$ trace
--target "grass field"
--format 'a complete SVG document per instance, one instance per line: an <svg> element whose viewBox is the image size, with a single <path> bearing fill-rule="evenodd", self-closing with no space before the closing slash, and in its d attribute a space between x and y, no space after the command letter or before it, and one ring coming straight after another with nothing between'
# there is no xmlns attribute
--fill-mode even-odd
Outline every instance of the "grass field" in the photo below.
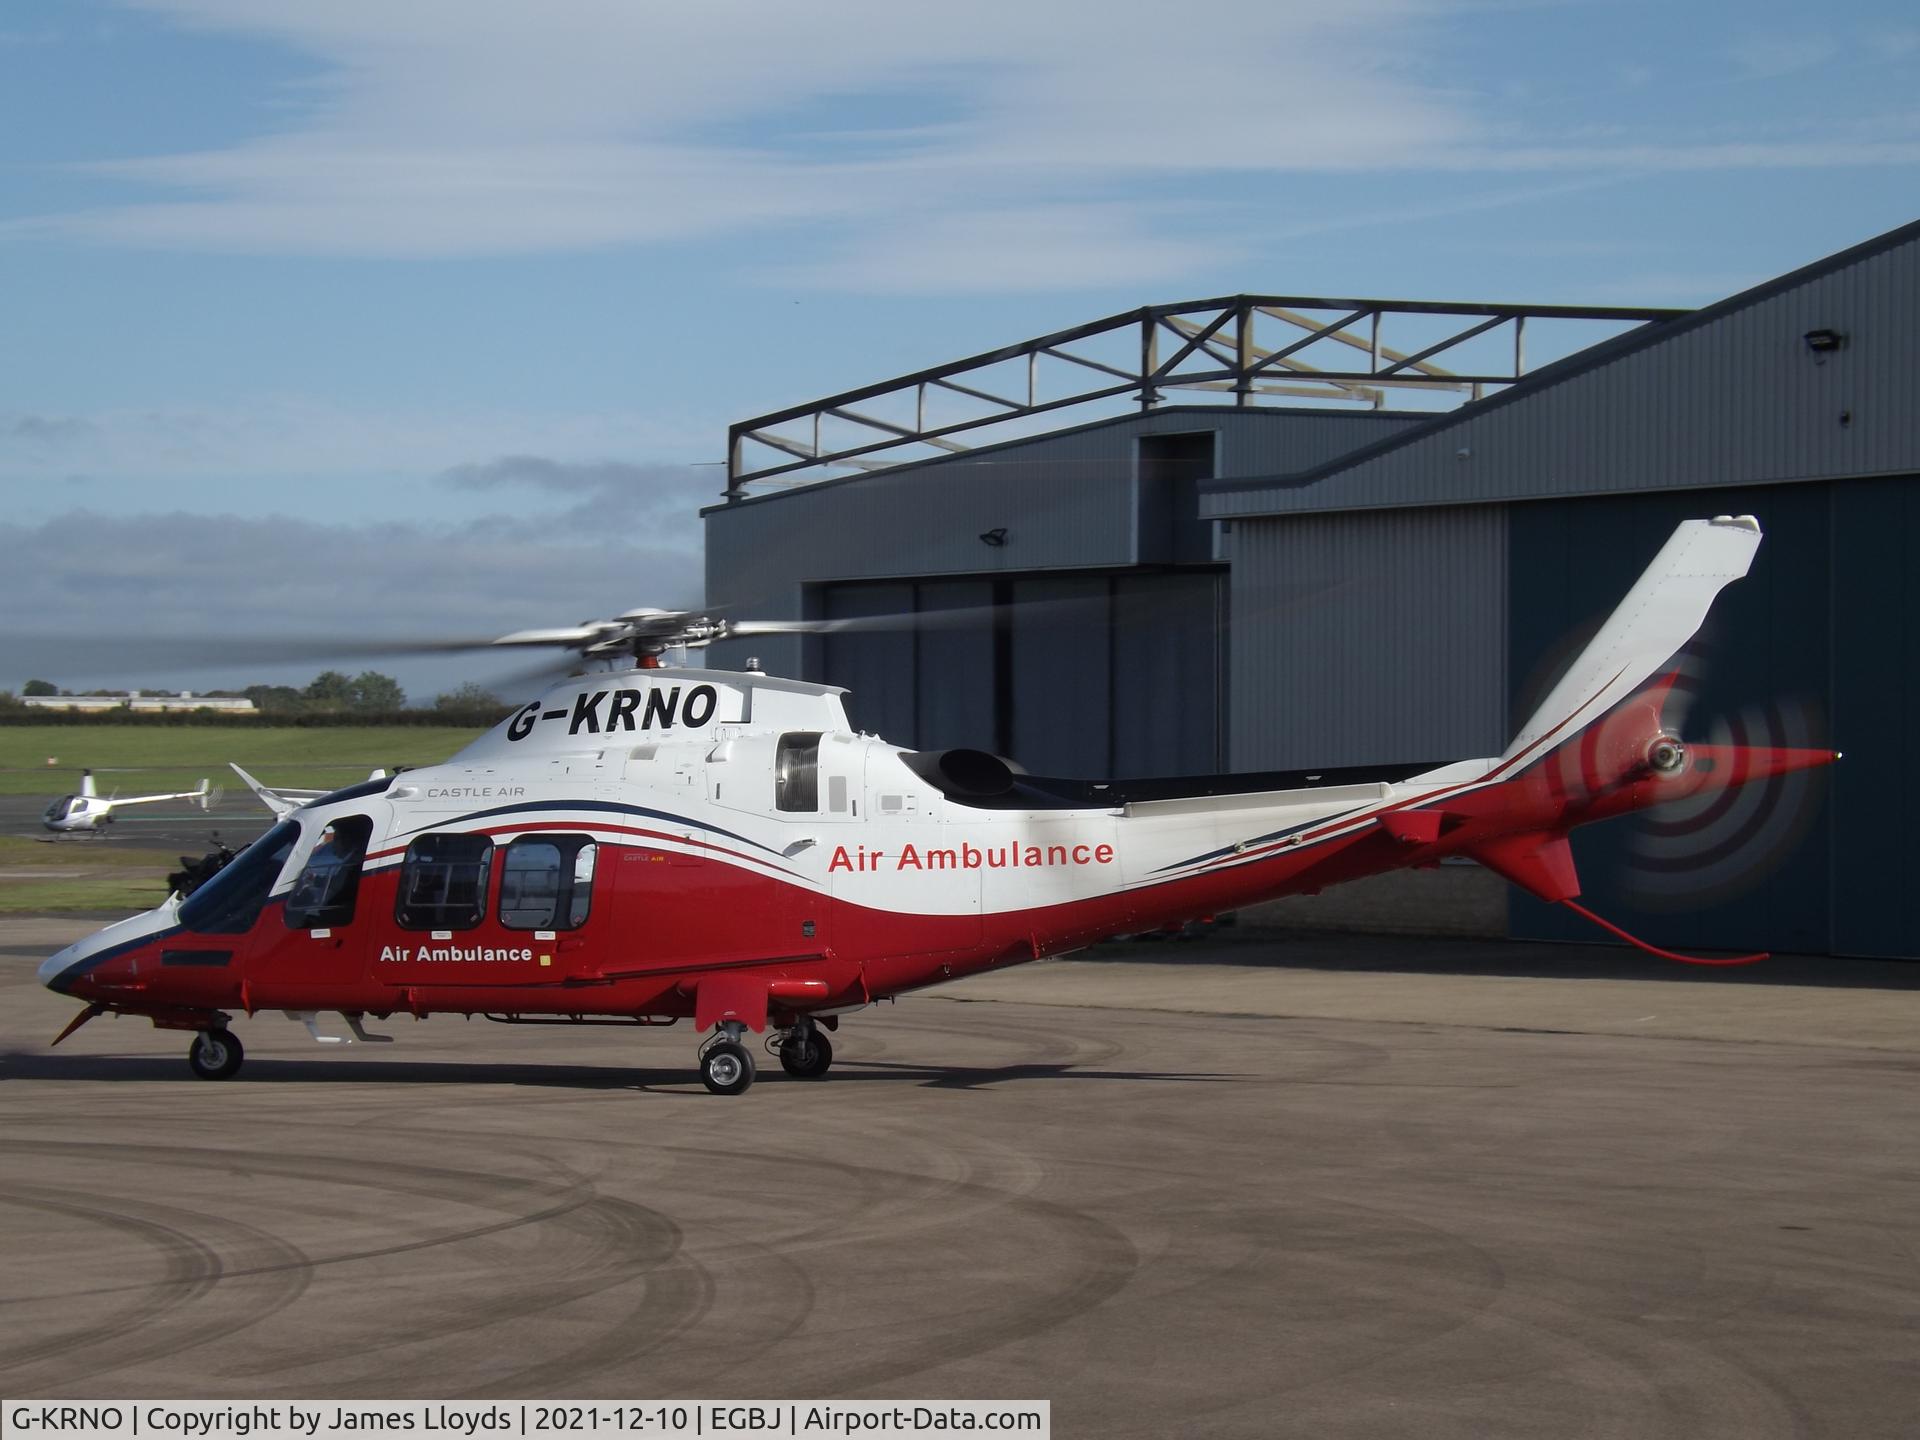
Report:
<svg viewBox="0 0 1920 1440"><path fill-rule="evenodd" d="M191 789L204 776L229 789L240 784L227 767L232 760L267 784L303 788L336 788L363 778L375 767L415 766L442 762L481 732L472 729L444 727L270 727L116 726L0 726L0 795L50 795L77 790L81 769L92 768L100 791L134 793Z"/></svg>
<svg viewBox="0 0 1920 1440"><path fill-rule="evenodd" d="M123 852L93 841L59 841L0 835L0 873L40 870L97 872L125 867L130 858ZM136 855L132 858L136 863L143 862L149 857Z"/></svg>
<svg viewBox="0 0 1920 1440"><path fill-rule="evenodd" d="M144 910L157 904L166 896L169 865L163 856L87 842L49 842L0 835L0 914L25 914L70 911Z"/></svg>

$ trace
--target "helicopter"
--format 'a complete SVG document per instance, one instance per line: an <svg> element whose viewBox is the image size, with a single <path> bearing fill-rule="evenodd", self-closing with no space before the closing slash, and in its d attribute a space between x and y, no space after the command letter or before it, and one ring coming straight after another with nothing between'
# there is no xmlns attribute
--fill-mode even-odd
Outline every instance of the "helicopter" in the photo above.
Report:
<svg viewBox="0 0 1920 1440"><path fill-rule="evenodd" d="M740 1095L756 1080L751 1031L796 1079L825 1077L843 1017L908 991L1269 899L1461 855L1669 960L1744 965L1764 956L1692 957L1656 949L1585 909L1568 835L1575 827L1836 760L1833 750L1688 743L1664 721L1669 661L1696 633L1720 589L1747 573L1762 536L1753 516L1684 521L1501 755L1443 765L1102 782L1040 777L984 750L911 751L850 728L839 688L759 672L660 667L663 652L734 635L845 626L842 621L732 622L652 610L562 630L516 632L500 642L633 657L635 668L561 680L441 765L378 777L299 804L276 796L277 824L198 889L76 942L39 967L44 984L85 1004L54 1044L99 1014L143 1016L160 1028L193 1032L188 1065L203 1079L232 1077L244 1060L230 1013L280 1010L326 1044L319 1016L338 1012L355 1041L379 1041L368 1020L474 1014L505 1024L669 1026L691 1020L700 1081L716 1095Z"/></svg>
<svg viewBox="0 0 1920 1440"><path fill-rule="evenodd" d="M203 811L209 809L217 795L204 777L194 791L126 797L99 797L91 769L83 770L79 793L59 797L48 805L41 817L44 828L56 834L91 834L103 836L113 820L112 813L116 808L175 800L185 800L195 804Z"/></svg>

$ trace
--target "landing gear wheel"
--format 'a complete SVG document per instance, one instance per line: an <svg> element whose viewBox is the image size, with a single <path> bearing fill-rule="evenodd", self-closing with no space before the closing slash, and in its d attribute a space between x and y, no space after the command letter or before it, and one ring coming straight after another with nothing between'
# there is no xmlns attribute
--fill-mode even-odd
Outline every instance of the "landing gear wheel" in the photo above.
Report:
<svg viewBox="0 0 1920 1440"><path fill-rule="evenodd" d="M700 1055L700 1070L703 1083L713 1094L734 1095L744 1093L755 1079L755 1065L751 1053L742 1045L732 1040L721 1040L707 1047Z"/></svg>
<svg viewBox="0 0 1920 1440"><path fill-rule="evenodd" d="M209 1080L223 1080L235 1074L241 1066L244 1056L244 1050L239 1040L226 1028L199 1032L189 1049L188 1060L191 1069L197 1077Z"/></svg>
<svg viewBox="0 0 1920 1440"><path fill-rule="evenodd" d="M833 1050L827 1036L817 1030L796 1030L784 1040L779 1049L779 1058L786 1073L794 1078L806 1080L819 1079L825 1076L833 1060Z"/></svg>

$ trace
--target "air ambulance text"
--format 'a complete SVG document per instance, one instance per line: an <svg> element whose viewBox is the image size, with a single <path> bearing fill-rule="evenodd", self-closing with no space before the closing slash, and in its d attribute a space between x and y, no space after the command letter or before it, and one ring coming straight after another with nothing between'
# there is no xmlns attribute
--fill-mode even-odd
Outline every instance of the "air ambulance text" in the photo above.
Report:
<svg viewBox="0 0 1920 1440"><path fill-rule="evenodd" d="M996 846L976 846L964 843L957 847L919 847L908 843L896 854L863 846L837 846L828 866L828 871L876 871L887 867L895 871L929 871L1105 865L1113 863L1116 854L1112 844L1024 845L1013 843Z"/></svg>

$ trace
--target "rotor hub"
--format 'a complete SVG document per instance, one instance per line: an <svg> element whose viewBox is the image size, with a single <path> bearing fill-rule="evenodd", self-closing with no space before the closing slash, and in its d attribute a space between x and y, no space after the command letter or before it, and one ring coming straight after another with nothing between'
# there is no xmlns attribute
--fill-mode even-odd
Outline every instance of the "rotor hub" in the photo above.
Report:
<svg viewBox="0 0 1920 1440"><path fill-rule="evenodd" d="M1687 754L1685 745L1675 737L1663 734L1653 740L1647 749L1647 763L1655 773L1665 775L1676 774L1686 766Z"/></svg>

